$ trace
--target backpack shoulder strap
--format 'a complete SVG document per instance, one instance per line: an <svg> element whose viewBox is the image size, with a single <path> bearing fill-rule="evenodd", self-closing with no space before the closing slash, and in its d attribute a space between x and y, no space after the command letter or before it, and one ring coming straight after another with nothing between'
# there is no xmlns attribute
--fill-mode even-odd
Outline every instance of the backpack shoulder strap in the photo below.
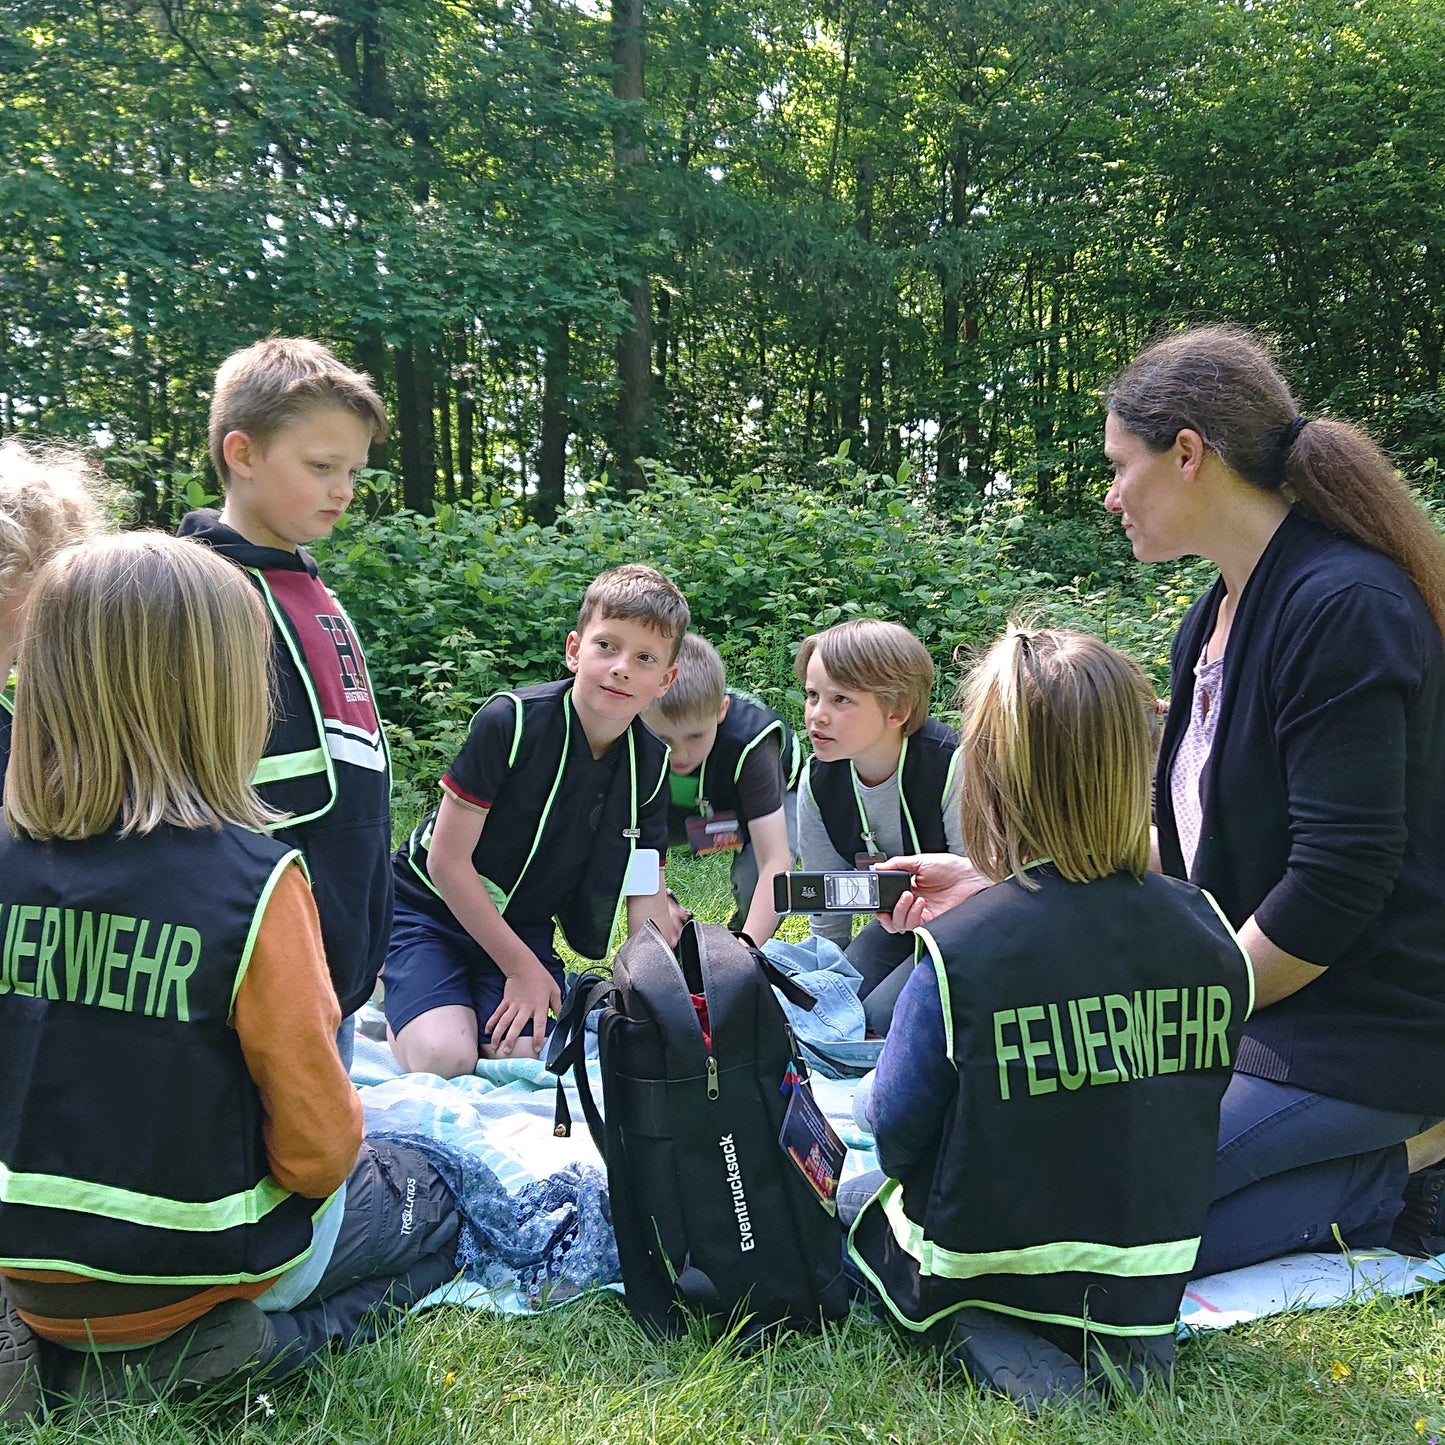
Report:
<svg viewBox="0 0 1445 1445"><path fill-rule="evenodd" d="M568 993L547 1047L546 1069L557 1076L554 1136L570 1138L572 1121L565 1091L565 1074L572 1071L585 1118L594 1142L605 1163L607 1153L603 1120L592 1092L585 1059L586 1017L614 990L613 980L588 972L577 978Z"/></svg>

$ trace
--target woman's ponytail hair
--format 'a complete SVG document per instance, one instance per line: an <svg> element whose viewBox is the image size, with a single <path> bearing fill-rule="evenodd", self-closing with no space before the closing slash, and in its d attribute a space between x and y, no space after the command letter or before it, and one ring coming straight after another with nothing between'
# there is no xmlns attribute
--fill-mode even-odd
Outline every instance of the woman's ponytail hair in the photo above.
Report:
<svg viewBox="0 0 1445 1445"><path fill-rule="evenodd" d="M1119 376L1106 393L1106 405L1122 427L1157 452L1169 449L1181 429L1192 429L1244 481L1264 491L1281 492L1312 519L1391 558L1408 574L1445 634L1445 540L1378 445L1357 426L1328 417L1305 419L1263 341L1245 328L1217 324L1172 334L1149 345Z"/></svg>

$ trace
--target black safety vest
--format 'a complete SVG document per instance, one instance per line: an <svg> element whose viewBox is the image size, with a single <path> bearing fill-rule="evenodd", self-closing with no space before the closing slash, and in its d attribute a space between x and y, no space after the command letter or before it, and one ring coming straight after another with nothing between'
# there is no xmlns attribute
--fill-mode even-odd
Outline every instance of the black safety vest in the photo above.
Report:
<svg viewBox="0 0 1445 1445"><path fill-rule="evenodd" d="M246 969L257 923L276 880L299 855L263 835L229 825L219 830L161 827L149 834L42 843L0 832L0 1174L0 1268L47 1269L120 1282L205 1286L268 1279L298 1261L311 1248L313 1219L329 1204L289 1193L271 1176L262 1135L263 1107L230 1019L234 994Z"/></svg>
<svg viewBox="0 0 1445 1445"><path fill-rule="evenodd" d="M564 817L575 801L566 789L566 763L574 730L582 728L570 700L572 678L493 695L513 699L515 719L506 777L489 809L487 821L472 856L472 864L504 917L528 871L547 868L547 858L539 855L543 836L554 813ZM593 961L605 958L623 901L623 886L638 841L641 811L666 784L668 749L636 718L615 745L625 750L605 795L582 880L570 897L559 900L554 916L573 952ZM404 851L414 875L435 894L427 869L427 851L437 815L433 810L413 832Z"/></svg>
<svg viewBox="0 0 1445 1445"><path fill-rule="evenodd" d="M688 807L670 806L669 815L676 834L685 818L694 814L709 816L716 812L739 812L741 803L738 784L745 762L760 745L778 749L782 765L784 792L795 789L802 764L801 747L794 731L783 718L759 700L741 692L728 689L729 708L718 728L715 743L696 773L697 799Z"/></svg>
<svg viewBox="0 0 1445 1445"><path fill-rule="evenodd" d="M289 815L278 827L293 828L327 815L335 806L338 795L336 764L328 747L323 712L304 652L291 621L261 570L250 566L243 568L260 594L273 623L273 650L277 659L276 673L279 679L294 679L290 688L304 693L304 715L277 716L252 780L267 804ZM330 602L345 619L363 668L367 667L355 629L340 602L328 592ZM390 750L377 708L377 717L390 770Z"/></svg>
<svg viewBox="0 0 1445 1445"><path fill-rule="evenodd" d="M903 1325L919 1331L961 1308L976 1304L1037 1321L1122 1337L1170 1334L1196 1257L1214 1176L1219 1107L1252 998L1252 978L1242 950L1211 898L1190 885L1155 874L1071 884L1047 866L1031 870L1042 890L1030 894L1014 879L986 889L918 934L938 979L950 1060L959 1072L956 1100L942 1122L938 1145L868 1202L850 1233L849 1249Z"/></svg>
<svg viewBox="0 0 1445 1445"><path fill-rule="evenodd" d="M958 733L936 719L929 719L916 733L904 738L900 764L899 794L903 838L910 852L946 852L949 847L943 817L943 805L957 757ZM883 852L866 837L867 824L856 786L856 774L851 760L824 762L815 757L808 759L805 785L809 788L835 851L847 861L865 853L881 857Z"/></svg>

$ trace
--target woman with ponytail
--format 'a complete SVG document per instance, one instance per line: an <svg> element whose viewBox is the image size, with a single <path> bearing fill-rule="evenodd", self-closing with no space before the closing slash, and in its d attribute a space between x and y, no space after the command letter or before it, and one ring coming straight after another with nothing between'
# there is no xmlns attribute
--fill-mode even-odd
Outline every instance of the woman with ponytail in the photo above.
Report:
<svg viewBox="0 0 1445 1445"><path fill-rule="evenodd" d="M1444 1253L1445 1151L1445 557L1445 542L1380 449L1356 426L1303 413L1259 338L1236 326L1208 326L1169 335L1148 346L1106 392L1105 452L1114 474L1105 500L1144 563L1198 555L1216 564L1220 576L1185 617L1171 652L1171 701L1155 776L1156 868L1199 885L1216 899L1251 957L1257 994L1223 1102L1214 1195L1194 1274L1210 1274L1302 1249L1392 1243L1415 1252ZM931 855L887 860L913 876L887 927L916 929L966 898L985 882L963 860Z"/></svg>
<svg viewBox="0 0 1445 1445"><path fill-rule="evenodd" d="M1210 326L1167 336L1147 348L1108 389L1105 451L1115 473L1104 505L1119 517L1141 562L1199 555L1218 565L1220 577L1185 617L1172 650L1171 704L1156 775L1157 848L1162 871L1191 880L1214 895L1251 955L1257 1000L1223 1105L1214 1200L1195 1272L1205 1275L1301 1248L1383 1244L1399 1214L1409 1165L1431 1164L1444 1150L1427 1131L1445 1115L1445 541L1377 446L1352 424L1303 414L1259 339L1236 327Z"/></svg>

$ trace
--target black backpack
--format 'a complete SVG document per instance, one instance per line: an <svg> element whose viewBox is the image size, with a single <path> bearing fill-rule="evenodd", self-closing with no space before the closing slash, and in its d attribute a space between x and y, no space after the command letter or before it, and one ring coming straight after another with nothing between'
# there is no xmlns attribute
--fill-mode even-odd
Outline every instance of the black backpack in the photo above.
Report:
<svg viewBox="0 0 1445 1445"><path fill-rule="evenodd" d="M687 924L676 956L651 921L618 950L611 980L588 973L570 991L548 1049L547 1067L559 1076L557 1133L571 1132L561 1078L571 1068L594 1140L606 1163L611 1207L627 1305L639 1322L665 1334L682 1333L689 1312L723 1317L746 1339L776 1323L804 1329L846 1314L849 1293L842 1272L842 1229L778 1142L794 1076L807 1089L805 1068L771 984L807 1008L812 997L722 926ZM604 1106L599 1117L583 1061L585 1019L598 1002L606 1002L597 1026ZM693 994L703 996L711 1040L709 1051Z"/></svg>

